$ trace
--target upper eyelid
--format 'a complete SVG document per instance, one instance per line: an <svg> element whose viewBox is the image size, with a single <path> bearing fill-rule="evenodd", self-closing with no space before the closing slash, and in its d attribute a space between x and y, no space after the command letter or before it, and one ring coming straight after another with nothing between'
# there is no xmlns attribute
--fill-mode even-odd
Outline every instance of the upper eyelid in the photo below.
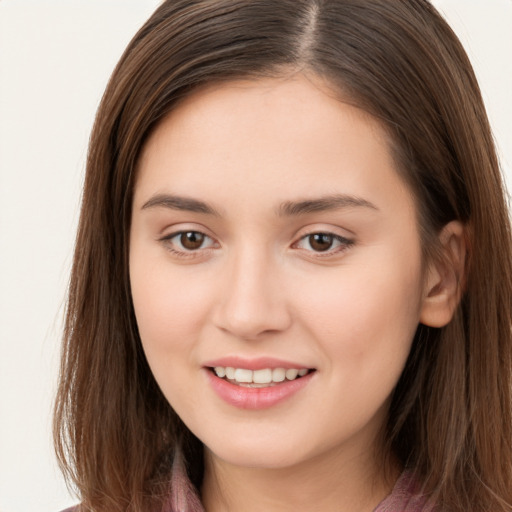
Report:
<svg viewBox="0 0 512 512"><path fill-rule="evenodd" d="M310 236L317 234L332 236L332 238L342 244L348 245L352 245L356 242L354 240L341 235L337 235L337 234L325 231L313 231L309 233L304 235L297 239L297 241L292 245L295 245L306 239Z"/></svg>
<svg viewBox="0 0 512 512"><path fill-rule="evenodd" d="M334 239L339 240L337 241L353 242L353 239L350 238L345 236L334 233L327 231L313 231L311 232L306 234L299 237L298 241L302 240L310 236L319 234L324 235L330 236Z"/></svg>
<svg viewBox="0 0 512 512"><path fill-rule="evenodd" d="M350 230L336 226L329 226L321 225L319 226L309 226L305 228L302 228L296 231L294 237L297 241L302 239L308 236L316 234L321 234L330 235L336 238L341 239L348 241L355 242L356 236L354 232ZM341 230L344 233L340 233Z"/></svg>
<svg viewBox="0 0 512 512"><path fill-rule="evenodd" d="M342 233L346 233L347 237L356 235L355 231L353 230L342 221L336 217L322 215L316 219L312 218L307 223L298 223L295 232L296 234L305 233L303 234L316 233L323 233L344 236Z"/></svg>
<svg viewBox="0 0 512 512"><path fill-rule="evenodd" d="M339 238L347 240L351 240L354 238L353 235L345 235L335 231L333 228L328 229L316 228L312 228L314 229L309 229L305 232L300 234L297 238L301 239L308 236L316 234L322 234L332 236L336 238Z"/></svg>
<svg viewBox="0 0 512 512"><path fill-rule="evenodd" d="M169 240L185 233L198 233L213 241L214 242L216 242L215 238L208 234L203 231L202 231L195 229L182 229L163 235L158 239L162 241Z"/></svg>
<svg viewBox="0 0 512 512"><path fill-rule="evenodd" d="M178 224L168 225L163 228L164 229L159 230L158 237L159 239L170 238L178 234L189 232L195 232L200 233L213 239L215 239L215 235L212 235L211 231L204 226L199 224L191 223L176 223Z"/></svg>

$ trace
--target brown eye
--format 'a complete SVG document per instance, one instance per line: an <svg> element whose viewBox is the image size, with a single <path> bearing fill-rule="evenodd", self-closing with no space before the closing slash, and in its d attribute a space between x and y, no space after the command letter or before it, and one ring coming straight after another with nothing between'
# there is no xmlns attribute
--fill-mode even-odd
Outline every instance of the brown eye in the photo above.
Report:
<svg viewBox="0 0 512 512"><path fill-rule="evenodd" d="M189 230L191 231L178 231L165 236L160 239L160 241L166 250L167 250L176 258L194 258L197 256L206 256L209 252L210 249L214 249L219 247L218 243L209 236L199 231Z"/></svg>
<svg viewBox="0 0 512 512"><path fill-rule="evenodd" d="M317 253L320 257L320 253L324 253L324 256L335 256L343 252L350 247L354 245L354 241L333 233L325 232L317 232L306 235L293 245L295 247L313 253Z"/></svg>
<svg viewBox="0 0 512 512"><path fill-rule="evenodd" d="M196 250L201 248L205 240L205 235L199 232L194 231L185 232L181 233L180 238L180 243L183 248L187 250Z"/></svg>
<svg viewBox="0 0 512 512"><path fill-rule="evenodd" d="M320 233L316 233L308 236L308 241L311 248L315 251L319 252L323 252L328 250L332 247L334 240L334 236L330 234Z"/></svg>

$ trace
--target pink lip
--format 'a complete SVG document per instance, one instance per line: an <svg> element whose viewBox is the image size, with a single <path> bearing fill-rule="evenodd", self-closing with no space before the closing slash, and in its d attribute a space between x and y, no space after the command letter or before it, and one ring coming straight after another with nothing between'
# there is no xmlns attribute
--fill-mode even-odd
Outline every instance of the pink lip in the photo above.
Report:
<svg viewBox="0 0 512 512"><path fill-rule="evenodd" d="M216 376L211 370L205 368L205 373L212 388L217 394L222 399L229 404L238 408L243 409L259 410L269 408L289 398L308 385L316 372L311 372L305 376L291 381L286 381L268 387L260 388L253 388L236 385ZM259 366L259 369L263 368L274 367L274 365ZM240 368L253 369L242 366L235 366ZM218 364L215 366L224 366L224 364Z"/></svg>
<svg viewBox="0 0 512 512"><path fill-rule="evenodd" d="M251 370L257 370L269 368L300 369L308 367L296 362L292 362L269 357L262 357L249 359L236 356L231 356L205 362L202 366L212 368L219 366L224 367L241 368Z"/></svg>

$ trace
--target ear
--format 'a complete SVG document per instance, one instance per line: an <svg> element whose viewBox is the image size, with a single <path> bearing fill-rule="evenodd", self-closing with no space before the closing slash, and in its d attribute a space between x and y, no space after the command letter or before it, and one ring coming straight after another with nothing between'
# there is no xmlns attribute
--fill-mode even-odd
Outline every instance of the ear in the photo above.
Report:
<svg viewBox="0 0 512 512"><path fill-rule="evenodd" d="M452 221L445 226L439 235L440 249L440 256L429 264L425 281L424 294L420 317L420 322L430 327L442 327L450 322L461 299L465 283L465 267L467 247L464 225L458 221Z"/></svg>

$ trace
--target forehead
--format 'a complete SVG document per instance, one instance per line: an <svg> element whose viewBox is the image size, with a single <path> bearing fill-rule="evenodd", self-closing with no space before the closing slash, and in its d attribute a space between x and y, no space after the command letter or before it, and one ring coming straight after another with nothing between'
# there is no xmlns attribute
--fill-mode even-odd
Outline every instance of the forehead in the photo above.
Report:
<svg viewBox="0 0 512 512"><path fill-rule="evenodd" d="M252 197L260 200L274 198L281 201L308 195L323 195L335 192L366 196L373 203L381 191L391 192L404 186L396 170L386 132L376 120L361 110L340 100L326 84L317 79L298 74L290 78L237 81L203 88L182 101L155 130L143 150L139 164L136 198L168 189L174 193L206 195L214 192L222 203L233 202L237 197L248 202Z"/></svg>
<svg viewBox="0 0 512 512"><path fill-rule="evenodd" d="M341 123L336 123L341 117L364 120L365 129L372 131L372 135L384 145L389 143L387 134L382 125L373 117L357 107L344 93L338 91L327 81L313 74L296 73L288 76L274 78L248 79L210 84L200 87L187 97L177 102L172 110L157 127L144 149L155 144L165 130L167 136L183 136L182 140L201 131L202 146L210 140L217 143L223 129L236 129L237 134L246 134L254 138L254 131L263 126L268 125L281 128L282 137L276 143L285 139L307 136L306 129L319 135L315 140L317 144L322 134L328 131L334 136L345 128ZM272 145L268 145L269 152ZM236 142L233 138L230 142Z"/></svg>

